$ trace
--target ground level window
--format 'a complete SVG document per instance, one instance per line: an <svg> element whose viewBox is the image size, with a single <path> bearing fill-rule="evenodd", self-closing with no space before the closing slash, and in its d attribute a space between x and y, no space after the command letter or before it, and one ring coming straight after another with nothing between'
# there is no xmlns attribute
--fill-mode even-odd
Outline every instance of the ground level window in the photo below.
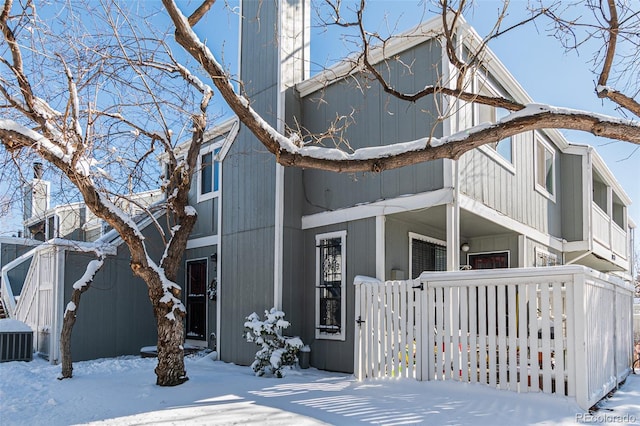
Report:
<svg viewBox="0 0 640 426"><path fill-rule="evenodd" d="M410 274L412 279L417 278L423 271L446 271L447 267L446 243L416 234L410 233Z"/></svg>
<svg viewBox="0 0 640 426"><path fill-rule="evenodd" d="M317 272L316 285L316 338L323 338L344 340L345 309L346 255L346 231L335 233L316 235L316 268Z"/></svg>
<svg viewBox="0 0 640 426"><path fill-rule="evenodd" d="M550 266L554 266L558 265L558 259L557 255L548 252L537 247L533 250L535 251L535 266L538 267Z"/></svg>
<svg viewBox="0 0 640 426"><path fill-rule="evenodd" d="M188 339L205 340L206 332L206 307L207 267L207 258L197 260L187 261L187 278L186 317L186 336Z"/></svg>
<svg viewBox="0 0 640 426"><path fill-rule="evenodd" d="M480 253L468 254L468 263L471 267L471 269L484 269L509 268L509 252L505 251L506 252L498 252Z"/></svg>

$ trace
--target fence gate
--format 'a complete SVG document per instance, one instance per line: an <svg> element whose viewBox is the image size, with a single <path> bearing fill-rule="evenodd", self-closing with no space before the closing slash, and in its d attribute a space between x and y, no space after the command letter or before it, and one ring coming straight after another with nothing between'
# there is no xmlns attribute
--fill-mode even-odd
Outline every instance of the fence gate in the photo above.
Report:
<svg viewBox="0 0 640 426"><path fill-rule="evenodd" d="M410 377L422 380L421 356L416 356L422 334L421 308L422 300L419 281L389 281L385 283L365 277L357 277L355 281L356 292L355 311L356 324L355 329L354 373L358 379L386 377Z"/></svg>

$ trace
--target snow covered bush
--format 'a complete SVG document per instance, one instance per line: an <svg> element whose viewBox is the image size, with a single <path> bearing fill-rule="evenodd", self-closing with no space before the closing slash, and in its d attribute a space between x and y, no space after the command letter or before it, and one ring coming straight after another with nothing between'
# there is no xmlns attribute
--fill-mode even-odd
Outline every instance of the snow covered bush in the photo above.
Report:
<svg viewBox="0 0 640 426"><path fill-rule="evenodd" d="M255 312L245 318L244 328L245 327L244 336L248 342L254 342L261 348L256 352L255 361L250 366L258 377L267 374L271 374L279 378L284 376L283 369L288 366L291 367L297 362L297 355L299 351L303 346L302 340L297 337L285 337L281 332L291 324L284 319L285 313L274 308L269 311L265 311L265 319L261 320Z"/></svg>

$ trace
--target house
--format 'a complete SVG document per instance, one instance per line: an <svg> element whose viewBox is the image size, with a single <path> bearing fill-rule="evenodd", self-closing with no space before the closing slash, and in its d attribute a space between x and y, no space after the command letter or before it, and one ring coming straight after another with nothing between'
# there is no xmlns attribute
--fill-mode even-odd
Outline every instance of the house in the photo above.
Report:
<svg viewBox="0 0 640 426"><path fill-rule="evenodd" d="M423 271L448 271L580 264L630 281L634 224L626 212L631 201L593 148L568 141L555 130L529 132L470 151L456 161L444 159L375 174L344 174L281 167L245 127L232 119L211 131L200 153L190 199L199 217L188 243L181 283L185 300L187 343L218 348L220 360L246 365L252 363L256 348L241 338L245 316L274 307L283 309L291 326L287 331L311 346L311 366L343 372L354 372L355 276L364 274L384 281L414 279ZM348 61L312 77L309 73L309 3L303 0L283 2L242 2L240 77L255 109L273 126L283 131L287 125L321 133L337 116L353 116L353 123L344 131L352 149L417 139L429 134L438 137L454 134L473 125L497 120L500 110L452 101L444 119L436 120L440 99L430 96L410 105L389 96L376 84L363 84L366 77ZM452 75L452 68L436 35L441 24L439 17L419 25L372 55L375 63L408 92ZM486 52L486 67L468 82L482 92L501 94L526 104L532 101L491 51ZM118 349L122 354L155 339L155 333L119 336L105 316L89 321L110 336L98 356L109 356L115 352L105 349L125 339L129 347ZM462 49L480 42L473 28L462 22L458 37ZM44 233L48 236L51 209L46 205L36 209L43 218L27 222L28 229L36 229L35 223L44 223ZM422 71L405 76L394 62L381 63L394 56ZM119 281L129 281L127 266L113 267ZM123 244L113 258L127 260ZM88 291L82 302L94 308ZM116 236L103 236L104 242L117 242ZM89 255L77 246L86 263ZM136 315L153 318L142 309ZM97 328L91 324L82 338ZM61 300L54 311L62 314ZM57 265L70 265L69 257ZM250 24L257 17L262 25Z"/></svg>
<svg viewBox="0 0 640 426"><path fill-rule="evenodd" d="M375 174L345 174L280 167L247 130L241 126L230 146L214 142L202 149L201 179L214 179L213 184L197 187L192 201L201 222L215 231L208 235L197 233L189 243L186 258L186 289L215 286L216 306L208 305L206 320L188 308L187 322L199 318L198 340L216 332L221 360L247 365L252 362L255 348L241 339L244 316L276 306L283 309L292 325L288 331L312 346L311 365L322 369L353 372L354 276L367 275L383 280L416 278L422 271L522 267L577 264L630 279L634 223L627 216L629 198L593 148L570 142L555 130L529 132L470 151L457 161L444 159ZM495 121L501 110L456 102L442 121L436 121L437 99L431 96L409 105L386 94L378 84L368 84L360 71L347 61L310 78L308 68L308 41L309 5L302 1L262 5L245 1L242 6L240 76L256 110L276 128L300 126L312 132L321 132L338 116L353 116L353 122L344 132L352 149L417 139L425 135L446 136L482 122ZM379 68L408 92L451 75L452 68L436 35L441 23L437 16L406 33L372 55ZM485 69L475 75L470 83L482 92L504 95L523 103L533 102L497 58L488 50ZM458 36L463 48L479 43L481 38L464 22ZM380 63L391 56L419 71L405 76L396 62ZM211 174L208 155L218 149L218 173ZM262 22L260 26L250 25L254 17Z"/></svg>

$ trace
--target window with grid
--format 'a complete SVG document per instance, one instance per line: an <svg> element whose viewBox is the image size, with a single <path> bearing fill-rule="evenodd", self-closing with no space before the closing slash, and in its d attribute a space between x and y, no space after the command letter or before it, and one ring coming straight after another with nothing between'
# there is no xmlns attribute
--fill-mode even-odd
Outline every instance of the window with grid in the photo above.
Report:
<svg viewBox="0 0 640 426"><path fill-rule="evenodd" d="M317 268L316 299L316 337L324 338L344 339L344 328L343 330L345 311L344 294L345 272L345 232L337 233L320 235L316 237Z"/></svg>
<svg viewBox="0 0 640 426"><path fill-rule="evenodd" d="M446 247L440 244L418 238L412 238L411 243L411 271L412 279L417 278L423 271L446 271L447 267L447 262Z"/></svg>

